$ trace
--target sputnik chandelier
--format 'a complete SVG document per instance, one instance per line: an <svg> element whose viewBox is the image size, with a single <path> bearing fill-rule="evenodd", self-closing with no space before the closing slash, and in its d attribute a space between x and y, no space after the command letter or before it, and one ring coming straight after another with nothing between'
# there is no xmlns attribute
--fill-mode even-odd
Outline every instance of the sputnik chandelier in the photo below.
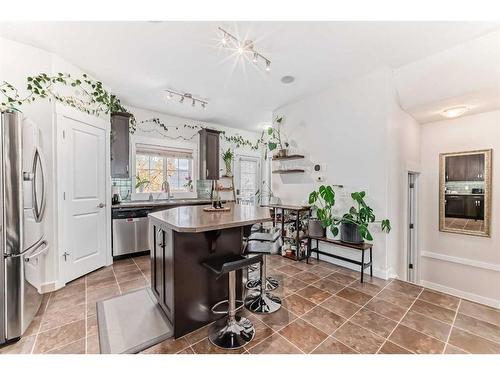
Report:
<svg viewBox="0 0 500 375"><path fill-rule="evenodd" d="M265 63L265 71L269 72L271 68L271 61L256 50L255 47L254 42L251 40L240 41L239 39L227 31L220 27L217 29L223 34L220 42L222 47L231 49L235 50L238 54L251 56L251 61L256 64L261 60Z"/></svg>
<svg viewBox="0 0 500 375"><path fill-rule="evenodd" d="M204 109L206 109L208 102L205 100L195 97L190 93L182 93L172 90L168 89L164 91L167 93L167 100L172 100L177 97L180 103L188 102L186 103L191 103L192 107L195 107L197 103Z"/></svg>

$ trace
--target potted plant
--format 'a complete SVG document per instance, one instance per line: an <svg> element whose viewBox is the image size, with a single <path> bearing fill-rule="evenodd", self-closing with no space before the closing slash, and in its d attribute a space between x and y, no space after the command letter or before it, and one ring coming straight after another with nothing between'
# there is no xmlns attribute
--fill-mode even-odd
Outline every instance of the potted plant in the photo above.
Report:
<svg viewBox="0 0 500 375"><path fill-rule="evenodd" d="M275 119L273 126L268 128L268 134L269 138L268 145L269 151L274 151L272 150L278 149L278 156L283 157L287 155L289 144L287 141L282 141L282 136L281 127L283 123L283 118L284 117L280 116Z"/></svg>
<svg viewBox="0 0 500 375"><path fill-rule="evenodd" d="M151 182L146 178L142 178L139 176L137 176L136 179L137 180L136 183L135 187L141 194L144 190L144 188Z"/></svg>
<svg viewBox="0 0 500 375"><path fill-rule="evenodd" d="M391 229L390 221L387 218L377 222L372 208L368 206L364 200L366 193L362 191L352 193L351 197L357 205L357 207L353 206L349 209L349 211L339 218L334 217L331 226L332 233L336 236L339 232L339 224L340 226L341 241L349 243L359 244L364 242L364 240L372 241L373 237L369 230L369 225L373 223L380 223L382 231L389 233Z"/></svg>
<svg viewBox="0 0 500 375"><path fill-rule="evenodd" d="M335 203L335 193L332 187L330 186L321 185L318 190L310 193L308 200L315 212L316 217L309 219L308 228L309 235L315 237L324 237L326 229L331 227L333 223L333 216L332 209Z"/></svg>
<svg viewBox="0 0 500 375"><path fill-rule="evenodd" d="M222 156L222 158L225 164L226 172L226 176L231 177L232 175L232 162L234 158L234 154L230 148L229 148L225 151L223 151Z"/></svg>

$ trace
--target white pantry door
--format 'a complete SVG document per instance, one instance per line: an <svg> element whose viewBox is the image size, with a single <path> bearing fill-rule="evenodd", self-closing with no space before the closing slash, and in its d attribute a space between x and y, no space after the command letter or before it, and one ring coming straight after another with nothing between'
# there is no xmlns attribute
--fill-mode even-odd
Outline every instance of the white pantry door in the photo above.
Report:
<svg viewBox="0 0 500 375"><path fill-rule="evenodd" d="M63 258L65 281L68 282L106 265L106 230L110 230L106 224L106 210L110 208L105 206L106 184L106 130L65 116L61 116L64 137L63 141L64 169L64 209Z"/></svg>

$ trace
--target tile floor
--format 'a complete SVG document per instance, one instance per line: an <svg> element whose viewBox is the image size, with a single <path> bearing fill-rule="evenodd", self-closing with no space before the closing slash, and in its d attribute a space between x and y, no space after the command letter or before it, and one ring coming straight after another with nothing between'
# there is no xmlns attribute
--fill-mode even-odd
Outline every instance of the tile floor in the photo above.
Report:
<svg viewBox="0 0 500 375"><path fill-rule="evenodd" d="M396 280L385 280L368 277L365 283L359 283L359 273L324 262L312 260L311 264L299 263L276 256L268 258L269 272L278 278L280 286L275 292L283 299L283 307L276 313L269 315L258 315L242 311L256 326L256 337L246 347L235 351L225 351L212 346L207 339L207 326L176 340L169 339L144 351L144 353L179 353L183 354L206 353L322 353L326 354L361 353L395 354L400 353L500 353L500 310ZM0 348L0 353L99 353L95 309L95 301L147 286L150 276L149 257L140 257L116 262L112 267L104 268L75 281L59 291L47 295L39 314L23 338L15 344Z"/></svg>
<svg viewBox="0 0 500 375"><path fill-rule="evenodd" d="M449 218L445 218L445 225L447 228L454 229L460 229L478 231L483 231L484 229L484 221L482 220L474 220L462 218L455 218L447 217Z"/></svg>

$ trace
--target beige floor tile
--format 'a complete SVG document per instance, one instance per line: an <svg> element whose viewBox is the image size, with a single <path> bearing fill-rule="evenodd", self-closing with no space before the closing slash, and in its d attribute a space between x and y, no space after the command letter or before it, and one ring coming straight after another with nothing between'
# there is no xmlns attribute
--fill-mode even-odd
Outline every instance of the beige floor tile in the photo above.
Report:
<svg viewBox="0 0 500 375"><path fill-rule="evenodd" d="M341 284L337 283L326 278L322 278L324 279L319 280L312 284L312 285L330 293L330 294L334 294L343 289L345 286Z"/></svg>
<svg viewBox="0 0 500 375"><path fill-rule="evenodd" d="M458 312L475 318L495 325L500 326L500 310L492 308L487 306L464 300L462 300Z"/></svg>
<svg viewBox="0 0 500 375"><path fill-rule="evenodd" d="M456 310L459 304L460 298L439 292L430 290L429 289L425 289L419 297L419 299L426 301L450 310Z"/></svg>
<svg viewBox="0 0 500 375"><path fill-rule="evenodd" d="M75 322L40 333L37 337L34 349L34 353L42 353L50 351L54 349L62 347L68 344L86 337L85 328L85 319L82 320Z"/></svg>
<svg viewBox="0 0 500 375"><path fill-rule="evenodd" d="M454 326L487 339L495 342L500 343L500 327L496 325L462 314L458 313L454 325Z"/></svg>
<svg viewBox="0 0 500 375"><path fill-rule="evenodd" d="M417 299L410 310L421 314L441 321L445 323L451 324L455 317L455 311L427 302L423 300Z"/></svg>
<svg viewBox="0 0 500 375"><path fill-rule="evenodd" d="M405 349L400 346L393 343L389 341L386 341L379 350L378 354L413 354L410 351Z"/></svg>
<svg viewBox="0 0 500 375"><path fill-rule="evenodd" d="M42 332L84 319L85 317L85 305L81 305L71 306L71 305L65 308L61 308L60 310L48 311L43 315L41 324L40 328L40 332Z"/></svg>
<svg viewBox="0 0 500 375"><path fill-rule="evenodd" d="M298 317L290 311L283 307L282 306L279 310L272 314L266 314L258 315L258 318L265 324L271 328L276 331L282 328L290 323Z"/></svg>
<svg viewBox="0 0 500 375"><path fill-rule="evenodd" d="M303 271L301 272L296 274L292 276L308 284L313 283L319 280L320 278L319 276L313 273L307 271Z"/></svg>
<svg viewBox="0 0 500 375"><path fill-rule="evenodd" d="M407 309L401 307L393 304L382 299L377 297L373 298L365 307L373 311L377 312L377 313L395 321L399 321L406 313Z"/></svg>
<svg viewBox="0 0 500 375"><path fill-rule="evenodd" d="M24 337L20 339L20 340L16 342L6 346L0 347L0 354L30 354L32 351L35 342L36 336L27 336L29 337Z"/></svg>
<svg viewBox="0 0 500 375"><path fill-rule="evenodd" d="M367 303L367 302L373 297L362 292L356 290L349 287L347 287L336 293L336 295L358 305L363 305Z"/></svg>
<svg viewBox="0 0 500 375"><path fill-rule="evenodd" d="M409 296L392 290L388 290L387 288L381 291L377 296L377 298L382 299L386 301L406 309L410 308L410 307L413 303L415 299L415 298Z"/></svg>
<svg viewBox="0 0 500 375"><path fill-rule="evenodd" d="M411 297L415 297L415 298L422 292L423 288L423 287L412 284L395 279L391 283L386 286L386 289L395 291Z"/></svg>
<svg viewBox="0 0 500 375"><path fill-rule="evenodd" d="M49 354L86 354L86 339L84 338L77 341L52 350L46 353Z"/></svg>
<svg viewBox="0 0 500 375"><path fill-rule="evenodd" d="M306 299L316 304L319 304L323 302L330 297L332 297L330 293L312 285L310 285L300 290L295 293Z"/></svg>
<svg viewBox="0 0 500 375"><path fill-rule="evenodd" d="M494 342L473 334L463 330L456 327L453 327L448 343L452 345L473 354L500 354L500 344Z"/></svg>

